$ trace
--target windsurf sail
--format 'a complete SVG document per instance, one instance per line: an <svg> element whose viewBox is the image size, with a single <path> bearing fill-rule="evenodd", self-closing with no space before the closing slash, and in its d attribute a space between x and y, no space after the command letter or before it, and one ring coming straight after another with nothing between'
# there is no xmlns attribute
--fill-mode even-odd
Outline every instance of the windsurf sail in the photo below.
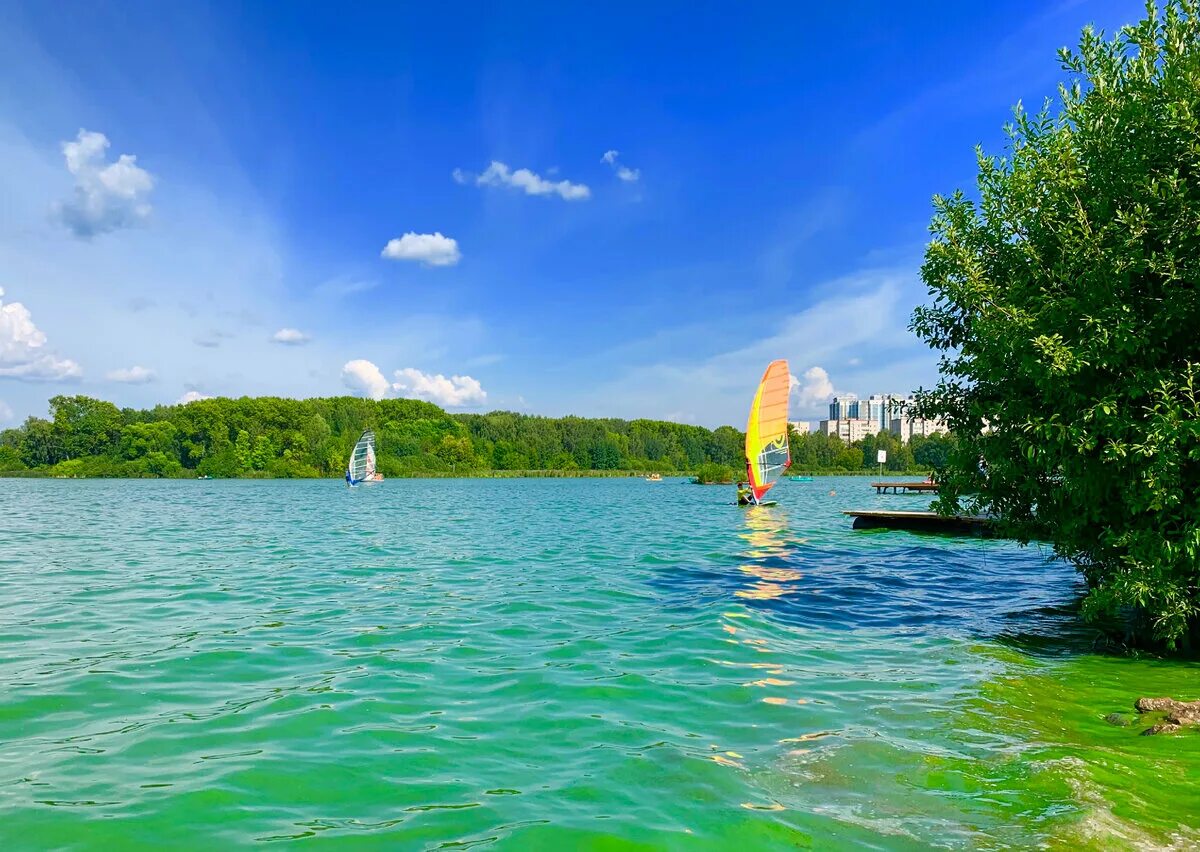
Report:
<svg viewBox="0 0 1200 852"><path fill-rule="evenodd" d="M790 390L790 374L787 361L780 359L772 362L765 371L754 398L747 424L745 450L750 488L756 501L760 500L774 485L790 464L787 415Z"/></svg>
<svg viewBox="0 0 1200 852"><path fill-rule="evenodd" d="M351 485L369 481L375 481L380 478L376 470L376 459L375 438L372 430L367 430L362 433L351 454L347 470L347 478Z"/></svg>

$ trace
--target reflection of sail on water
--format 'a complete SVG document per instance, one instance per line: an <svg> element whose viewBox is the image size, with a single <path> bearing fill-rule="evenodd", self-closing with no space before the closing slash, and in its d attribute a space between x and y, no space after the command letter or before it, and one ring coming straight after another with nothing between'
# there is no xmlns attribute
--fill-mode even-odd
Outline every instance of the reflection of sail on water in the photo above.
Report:
<svg viewBox="0 0 1200 852"><path fill-rule="evenodd" d="M781 359L771 363L764 374L752 403L746 431L745 453L751 489L756 500L760 500L774 485L790 463L787 426L788 402L790 391L790 374L787 361Z"/></svg>
<svg viewBox="0 0 1200 852"><path fill-rule="evenodd" d="M372 430L367 430L362 433L351 454L347 470L347 477L351 484L382 481L382 477L378 474L376 466L376 457L375 438Z"/></svg>
<svg viewBox="0 0 1200 852"><path fill-rule="evenodd" d="M786 515L767 513L750 512L745 515L746 530L740 536L750 545L746 555L749 561L739 566L739 570L754 579L752 587L734 592L737 597L753 599L771 599L783 596L791 590L790 584L801 579L802 573L785 565L763 564L771 562L784 562L793 552L795 541L789 540Z"/></svg>

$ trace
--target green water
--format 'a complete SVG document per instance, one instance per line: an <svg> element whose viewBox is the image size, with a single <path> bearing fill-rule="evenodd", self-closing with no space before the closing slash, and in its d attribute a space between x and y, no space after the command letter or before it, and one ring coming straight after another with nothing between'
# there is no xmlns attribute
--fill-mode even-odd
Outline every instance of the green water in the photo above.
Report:
<svg viewBox="0 0 1200 852"><path fill-rule="evenodd" d="M1007 542L851 531L841 508L922 505L926 498L875 495L863 479L848 478L780 484L777 508L738 509L730 489L630 480L396 481L351 491L334 482L0 480L0 834L7 848L216 848L270 841L413 849L476 845L516 849L613 848L1189 848L1200 845L1200 736L1146 737L1102 721L1147 693L1200 698L1200 665L1097 655L1068 610L1078 588L1072 571Z"/></svg>

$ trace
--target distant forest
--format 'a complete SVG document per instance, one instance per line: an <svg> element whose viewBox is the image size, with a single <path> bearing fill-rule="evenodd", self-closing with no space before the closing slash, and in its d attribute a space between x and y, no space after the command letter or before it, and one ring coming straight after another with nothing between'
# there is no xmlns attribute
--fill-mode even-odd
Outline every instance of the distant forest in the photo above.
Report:
<svg viewBox="0 0 1200 852"><path fill-rule="evenodd" d="M376 432L379 470L387 477L422 475L471 475L494 471L621 472L690 473L705 465L719 465L738 475L743 468L743 433L727 425L714 429L665 421L543 417L500 411L483 414L450 414L430 403L405 399L370 400L348 397L301 400L267 397L219 398L142 410L116 408L115 404L85 396L57 396L50 400L50 419L29 417L23 425L0 432L0 473L90 477L340 477L354 442L368 427ZM875 449L888 449L890 470L939 467L949 439L938 436L904 445L885 433L848 446L835 437L792 433L791 438L794 471L854 471L875 468Z"/></svg>

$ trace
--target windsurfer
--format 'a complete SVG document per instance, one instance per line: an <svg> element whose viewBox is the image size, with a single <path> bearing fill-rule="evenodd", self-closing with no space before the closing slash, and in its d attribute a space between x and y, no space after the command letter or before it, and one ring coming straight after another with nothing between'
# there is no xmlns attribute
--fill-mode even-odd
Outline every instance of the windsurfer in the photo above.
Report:
<svg viewBox="0 0 1200 852"><path fill-rule="evenodd" d="M737 482L737 503L741 506L750 505L756 502L754 499L752 490L747 487L745 482Z"/></svg>

